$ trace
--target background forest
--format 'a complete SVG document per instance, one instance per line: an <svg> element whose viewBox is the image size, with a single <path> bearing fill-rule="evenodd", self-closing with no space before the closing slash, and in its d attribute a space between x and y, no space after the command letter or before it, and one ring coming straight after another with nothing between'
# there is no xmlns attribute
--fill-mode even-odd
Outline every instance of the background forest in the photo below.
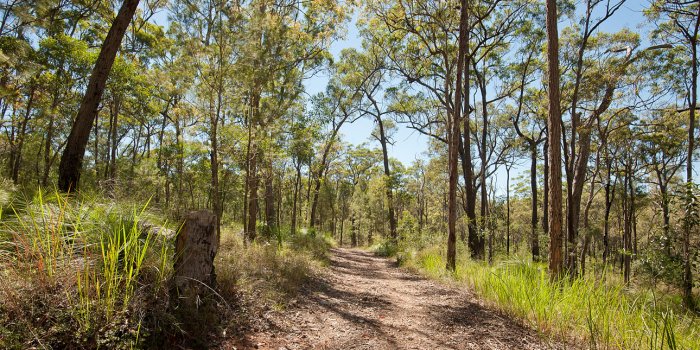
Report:
<svg viewBox="0 0 700 350"><path fill-rule="evenodd" d="M644 4L643 27L604 31L631 0L559 0L560 139L563 224L557 265L567 277L551 279L550 182L548 41L545 2L537 0L490 1L176 0L0 0L0 158L2 167L0 265L8 285L0 295L0 346L93 346L121 344L161 344L152 337L179 330L158 318L169 314L163 303L172 251L162 234L139 240L141 221L175 230L189 211L207 208L216 213L223 246L236 250L221 258L239 272L219 273L222 298L233 304L245 274L264 280L259 271L245 272L246 259L307 269L297 256L323 260L330 240L341 246L368 247L434 277L461 280L490 302L550 335L585 339L591 348L696 348L700 337L696 319L700 246L696 155L699 1L653 0ZM92 119L77 120L119 11L129 5L136 9L123 35ZM409 165L391 155L396 133L404 127L426 136L429 149ZM74 176L61 180L71 132L80 124L86 141ZM342 138L347 126L362 119L371 121L366 143L352 144ZM348 26L357 26L361 48L348 48L333 56L330 45L345 37ZM322 93L308 94L307 82L321 74L330 78ZM299 282L282 273L285 297ZM138 268L125 276L120 263L127 256ZM51 305L52 296L78 291L61 305ZM145 305L162 305L162 314L139 314ZM51 306L65 313L34 321ZM19 312L31 299L44 298L43 305ZM110 289L126 291L126 297L104 295ZM120 257L110 266L109 247ZM38 336L20 329L43 329Z"/></svg>

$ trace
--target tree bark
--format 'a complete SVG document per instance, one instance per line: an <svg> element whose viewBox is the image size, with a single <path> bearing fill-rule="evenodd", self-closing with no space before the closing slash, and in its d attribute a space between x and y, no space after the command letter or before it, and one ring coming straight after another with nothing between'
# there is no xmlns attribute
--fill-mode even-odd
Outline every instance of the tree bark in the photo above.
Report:
<svg viewBox="0 0 700 350"><path fill-rule="evenodd" d="M448 192L448 229L447 252L447 262L446 267L448 271L456 271L456 238L457 204L458 166L458 154L460 131L460 122L462 107L463 70L465 65L465 59L467 47L468 15L468 4L467 0L461 0L458 46L458 54L456 72L456 87L452 119L448 136L449 143L448 148L448 153L449 157L448 162L449 177Z"/></svg>
<svg viewBox="0 0 700 350"><path fill-rule="evenodd" d="M275 207L274 180L272 160L267 158L266 165L264 189L265 193L265 217L267 229L269 234L275 234L277 227Z"/></svg>
<svg viewBox="0 0 700 350"><path fill-rule="evenodd" d="M380 133L380 143L382 148L383 164L385 179L385 189L388 205L388 219L390 231L390 237L393 242L397 242L397 227L396 218L394 210L393 187L393 181L391 175L389 164L388 149L388 141L385 133L384 124L380 117L376 117Z"/></svg>
<svg viewBox="0 0 700 350"><path fill-rule="evenodd" d="M695 150L695 131L697 100L698 68L697 38L700 25L700 7L697 8L693 33L689 38L691 50L691 63L692 69L689 99L688 149L687 154L686 173L687 192L688 201L692 197L693 185L693 153ZM690 216L697 214L687 208L683 239L683 258L684 262L683 287L684 302L689 309L694 310L696 307L692 292L693 287L691 247L690 236L693 229L693 224L696 219Z"/></svg>
<svg viewBox="0 0 700 350"><path fill-rule="evenodd" d="M543 179L543 214L542 223L543 231L547 236L549 233L549 195L548 197L549 189L549 146L548 139L545 139L543 149L543 170L544 174Z"/></svg>
<svg viewBox="0 0 700 350"><path fill-rule="evenodd" d="M506 218L506 252L508 257L510 253L510 233L511 219L510 215L511 211L510 206L510 173L511 167L506 165L507 178L506 185L506 207L507 211Z"/></svg>
<svg viewBox="0 0 700 350"><path fill-rule="evenodd" d="M540 257L538 230L538 205L537 172L537 145L533 143L531 145L531 166L530 170L531 174L531 207L532 205L531 214L531 241L532 257L533 261L539 261Z"/></svg>
<svg viewBox="0 0 700 350"><path fill-rule="evenodd" d="M551 278L555 279L560 278L562 271L562 195L561 170L561 150L560 146L561 138L560 78L559 73L559 48L557 22L558 18L556 0L546 0L546 22L547 36L548 92L549 102L548 121L549 161L549 219L550 249L549 266Z"/></svg>
<svg viewBox="0 0 700 350"><path fill-rule="evenodd" d="M301 185L301 161L297 159L298 163L295 165L296 173L294 185L293 202L291 220L291 235L296 235L298 205L298 201L299 193Z"/></svg>
<svg viewBox="0 0 700 350"><path fill-rule="evenodd" d="M468 230L467 237L471 258L474 259L484 260L485 244L483 236L479 235L477 226L476 209L476 190L474 184L474 178L471 153L471 143L470 112L471 111L469 86L471 73L470 64L463 64L464 74L464 80L461 85L463 89L462 95L464 100L461 110L463 113L462 117L463 121L462 160L462 167L465 184L465 210L467 217ZM469 52L469 42L470 38L469 19L467 15L466 21L467 29L466 27L465 54ZM468 9L470 4L470 0L466 0L466 8ZM464 56L464 62L469 62L468 58Z"/></svg>
<svg viewBox="0 0 700 350"><path fill-rule="evenodd" d="M314 228L317 223L315 218L316 216L320 188L328 165L328 159L331 149L342 126L350 116L351 114L345 113L338 123L334 125L329 141L325 145L320 164L317 172L309 171L309 177L313 177L314 182L313 193L309 223L310 228ZM311 183L309 183L309 192L311 189ZM307 203L309 198L309 193L307 193Z"/></svg>
<svg viewBox="0 0 700 350"><path fill-rule="evenodd" d="M214 261L219 245L219 236L216 230L217 217L211 211L203 210L202 211L190 212L187 216L184 224L177 236L175 244L174 273L174 286L179 295L189 298L196 297L216 286L216 276L214 268Z"/></svg>
<svg viewBox="0 0 700 350"><path fill-rule="evenodd" d="M26 135L28 123L31 118L31 112L35 94L36 86L33 84L30 89L25 112L16 139L16 144L12 145L12 154L10 158L11 172L11 178L14 184L18 184L22 153L24 146L24 142Z"/></svg>
<svg viewBox="0 0 700 350"><path fill-rule="evenodd" d="M249 191L247 201L248 214L245 230L245 235L248 241L252 241L256 238L256 234L258 201L258 187L257 164L257 144L253 141L251 144L251 149L248 173L248 185Z"/></svg>

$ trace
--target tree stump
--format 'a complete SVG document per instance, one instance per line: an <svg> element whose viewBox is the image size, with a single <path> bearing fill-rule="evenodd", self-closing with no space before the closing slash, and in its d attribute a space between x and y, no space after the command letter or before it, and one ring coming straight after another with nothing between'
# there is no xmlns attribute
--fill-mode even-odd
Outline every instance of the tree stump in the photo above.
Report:
<svg viewBox="0 0 700 350"><path fill-rule="evenodd" d="M219 242L216 228L217 216L209 210L193 211L187 215L183 226L177 236L175 244L174 279L174 287L179 297L199 299L202 294L207 294L215 287L216 279L214 268L214 259L217 253Z"/></svg>

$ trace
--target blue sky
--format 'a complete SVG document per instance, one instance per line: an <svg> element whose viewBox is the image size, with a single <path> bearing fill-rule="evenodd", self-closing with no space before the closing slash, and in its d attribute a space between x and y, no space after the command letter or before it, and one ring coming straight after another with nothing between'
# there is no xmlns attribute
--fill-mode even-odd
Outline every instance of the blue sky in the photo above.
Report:
<svg viewBox="0 0 700 350"><path fill-rule="evenodd" d="M427 150L427 138L423 135L402 125L398 125L398 130L394 137L395 141L394 145L389 145L389 156L400 160L404 165L409 166L417 157L421 157L421 153ZM351 124L345 124L341 130L343 136L343 140L352 144L357 145L368 142L372 147L379 147L379 144L370 135L375 126L373 121L368 118L363 118ZM340 53L343 49L350 48L361 49L361 40L355 23L356 17L348 25L345 38L337 41L332 44L330 51L336 59L340 57ZM329 78L327 73L323 72L305 81L304 83L307 93L311 95L324 91Z"/></svg>

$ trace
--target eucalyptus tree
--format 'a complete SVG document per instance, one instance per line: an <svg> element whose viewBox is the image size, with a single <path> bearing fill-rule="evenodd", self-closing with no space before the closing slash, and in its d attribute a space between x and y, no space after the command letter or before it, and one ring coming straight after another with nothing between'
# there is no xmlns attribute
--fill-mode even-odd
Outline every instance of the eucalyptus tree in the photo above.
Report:
<svg viewBox="0 0 700 350"><path fill-rule="evenodd" d="M406 103L403 103L402 120L415 130L448 147L448 151L454 149L449 141L462 141L457 137L452 138L452 134L458 126L449 123L456 118L454 102L463 98L455 96L457 75L462 80L463 74L456 74L459 58L468 63L466 54L459 56L458 51L460 18L464 17L463 36L463 53L468 42L469 27L466 16L470 6L470 1L460 2L459 11L455 11L455 3L447 1L398 1L366 1L365 6L369 17L362 21L365 40L372 42L382 51L387 61L387 69L403 81L401 88L406 95L401 99L407 101L414 98L410 109L406 111ZM471 152L465 152L461 146L458 154L462 157L463 168L468 179L465 183L467 191L465 204L470 208L476 207L473 186ZM479 238L475 228L476 218L474 210L467 210L470 225L469 236L471 254L475 257L483 256L483 239ZM469 96L468 86L465 81L460 87L465 98ZM469 111L468 102L461 105L463 110ZM460 110L460 119L469 119ZM469 142L470 133L465 133ZM457 179L453 178L452 183L456 183ZM455 153L447 152L451 157ZM452 247L447 248L452 252Z"/></svg>
<svg viewBox="0 0 700 350"><path fill-rule="evenodd" d="M528 17L524 11L526 7L538 7L528 1L493 1L471 4L470 11L473 17L468 56L468 66L465 71L466 79L465 83L470 84L469 77L474 76L474 84L479 92L474 104L476 108L474 122L471 126L465 123L464 130L465 137L469 136L472 132L480 162L478 172L475 177L479 179L477 188L480 193L480 235L483 236L489 219L489 204L487 184L497 167L501 163L505 148L500 145L495 131L499 128L491 127L494 112L498 110L501 103L518 89L518 84L513 84L510 70L506 68L508 59L507 52L511 49L519 31L528 24ZM463 142L468 145L468 139Z"/></svg>
<svg viewBox="0 0 700 350"><path fill-rule="evenodd" d="M624 0L613 2L588 1L582 22L584 28L572 27L566 28L562 34L564 65L574 67L564 77L564 83L572 95L565 95L563 103L567 104L568 117L566 126L570 127L562 135L567 186L567 204L566 269L570 276L575 276L579 272L576 268L582 196L587 177L591 153L591 138L595 123L602 115L636 108L638 101L621 99L614 94L641 73L633 68L640 59L660 50L668 49L670 45L664 44L640 48L641 41L638 34L625 29L615 33L606 33L597 31L603 23L612 17L625 4ZM599 17L595 17L595 8L601 4L605 4ZM587 111L586 116L580 111Z"/></svg>
<svg viewBox="0 0 700 350"><path fill-rule="evenodd" d="M465 0L461 0L460 5L460 11L457 60L455 97L454 108L454 113L449 116L448 134L448 187L448 229L447 252L447 269L451 271L456 271L456 236L457 208L458 163L458 153L460 133L460 124L462 109L462 105L463 71L465 67L468 41L468 10L469 1ZM465 129L465 134L470 133Z"/></svg>
<svg viewBox="0 0 700 350"><path fill-rule="evenodd" d="M360 52L352 49L344 50L343 55L343 65L338 68L343 76L344 83L359 93L358 100L358 111L360 115L370 117L376 123L376 128L372 135L380 144L382 152L386 198L387 202L387 218L389 225L391 240L397 241L396 216L394 206L394 189L388 151L388 146L391 142L390 127L392 123L390 118L395 112L391 103L391 96L392 90L387 87L390 78L385 57L377 45L365 41L364 50Z"/></svg>
<svg viewBox="0 0 700 350"><path fill-rule="evenodd" d="M248 17L244 30L246 34L240 44L244 49L241 53L237 70L245 96L244 104L250 112L247 118L247 127L250 131L246 159L246 183L245 187L247 216L244 230L248 239L254 239L256 234L259 178L259 164L264 154L263 144L270 135L271 125L285 116L290 107L303 91L302 79L308 75L316 72L329 58L328 49L333 39L337 36L339 27L346 19L347 11L342 3L301 2L286 0L260 0L251 2L247 8Z"/></svg>
<svg viewBox="0 0 700 350"><path fill-rule="evenodd" d="M533 88L528 88L528 76L536 71L534 70L537 65L533 62L534 58L532 53L528 53L518 68L520 71L519 91L517 101L517 106L513 112L511 119L515 132L523 142L530 156L530 180L531 196L530 245L533 262L540 260L540 253L538 229L538 194L537 163L539 158L538 153L538 146L547 140L546 133L546 127L542 124L541 109L537 101L541 96L543 92L541 89Z"/></svg>
<svg viewBox="0 0 700 350"><path fill-rule="evenodd" d="M329 84L325 93L318 94L312 99L315 118L319 124L330 127L323 144L320 158L313 168L310 175L313 179L313 190L309 226L315 228L318 205L318 195L328 167L329 155L332 149L338 141L341 128L347 123L352 123L361 116L359 109L359 91L357 86L349 85L353 78L346 78L346 74L352 75L354 71L346 72L346 60L342 58L334 67L335 75Z"/></svg>
<svg viewBox="0 0 700 350"><path fill-rule="evenodd" d="M552 279L559 278L562 272L562 213L561 152L560 148L561 126L560 85L559 56L559 41L557 25L558 20L557 5L555 0L546 0L546 7L547 59L548 115L547 121L549 144L548 152L549 160L549 190L548 194L549 200L549 225L548 229L550 237L549 272Z"/></svg>
<svg viewBox="0 0 700 350"><path fill-rule="evenodd" d="M290 138L288 151L291 158L295 173L293 188L293 200L291 215L291 235L296 234L298 213L299 213L299 195L302 188L302 166L305 164L310 164L314 154L313 144L314 140L318 138L318 124L303 114L300 114L297 118L293 120L290 129Z"/></svg>
<svg viewBox="0 0 700 350"><path fill-rule="evenodd" d="M681 75L685 88L682 93L685 107L681 110L687 111L688 117L686 171L686 196L688 200L685 221L683 249L684 266L683 281L684 300L687 306L694 309L695 303L692 294L693 285L692 270L691 233L698 220L697 210L693 208L693 154L696 150L695 141L697 137L696 132L696 117L698 86L698 34L700 30L700 1L694 0L686 1L670 0L658 1L653 2L648 11L649 17L657 22L657 28L654 34L654 40L666 41L670 40L681 49L686 58L685 67L690 69L690 75L686 74Z"/></svg>
<svg viewBox="0 0 700 350"><path fill-rule="evenodd" d="M95 64L76 118L71 129L59 166L58 188L65 192L77 190L82 168L82 164L91 129L98 111L100 101L112 66L123 37L139 4L139 0L124 0L105 38Z"/></svg>
<svg viewBox="0 0 700 350"><path fill-rule="evenodd" d="M672 193L672 184L678 172L683 166L687 155L684 148L687 143L684 136L686 130L684 118L681 114L666 110L652 112L648 119L641 121L644 129L639 137L641 153L644 157L644 161L652 175L649 180L659 190L659 204L662 215L662 229L665 248L669 249L671 230L671 213L670 204Z"/></svg>
<svg viewBox="0 0 700 350"><path fill-rule="evenodd" d="M217 217L217 229L219 231L224 210L221 193L220 178L221 161L220 156L220 129L226 117L236 110L238 100L234 94L238 89L237 82L232 79L235 68L234 64L241 49L240 44L236 39L244 24L242 20L242 9L234 4L224 0L204 0L198 1L182 0L173 3L173 15L178 23L175 29L178 33L176 37L180 39L194 71L191 95L195 96L194 106L199 120L202 125L201 131L207 136L207 142L210 178L208 192L208 196L211 207Z"/></svg>
<svg viewBox="0 0 700 350"><path fill-rule="evenodd" d="M367 192L368 184L372 176L379 173L378 165L381 157L376 150L369 149L365 143L359 146L349 147L346 152L346 156L344 160L346 169L348 174L347 178L350 183L350 192L347 198L348 204L342 205L349 207L349 212L351 227L351 244L354 248L359 242L358 231L358 222L365 208L361 205L362 195Z"/></svg>

